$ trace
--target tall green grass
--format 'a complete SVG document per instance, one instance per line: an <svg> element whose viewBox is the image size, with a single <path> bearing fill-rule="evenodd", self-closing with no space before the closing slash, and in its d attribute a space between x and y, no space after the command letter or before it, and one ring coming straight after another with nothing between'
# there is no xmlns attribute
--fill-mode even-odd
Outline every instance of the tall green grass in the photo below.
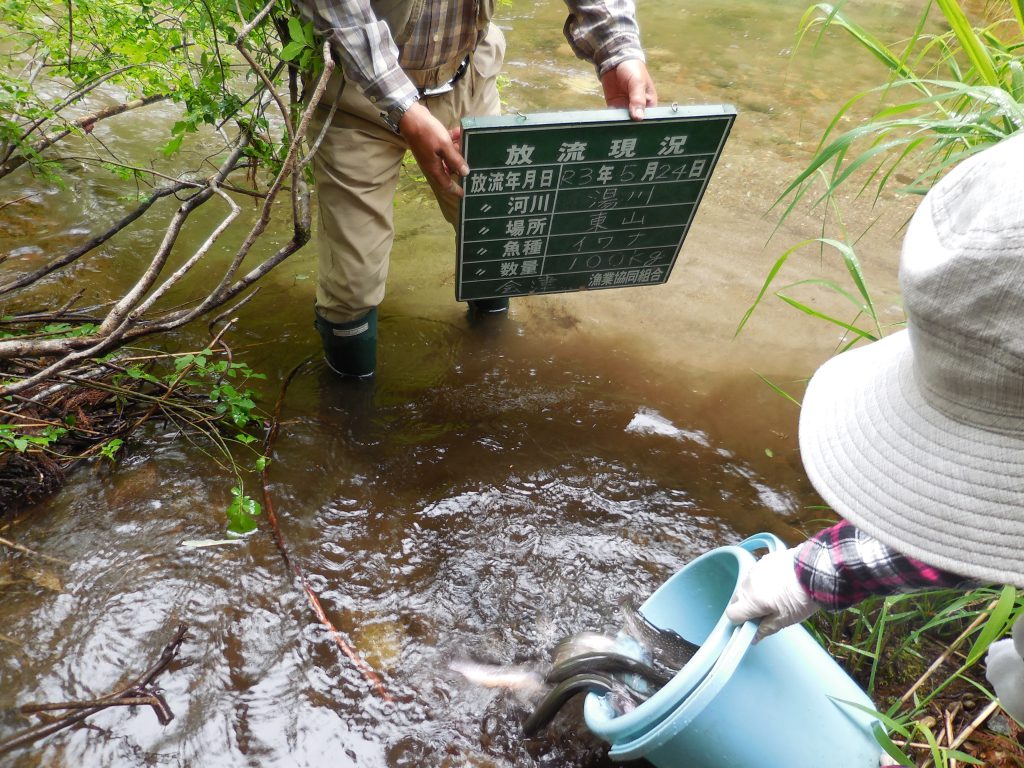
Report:
<svg viewBox="0 0 1024 768"><path fill-rule="evenodd" d="M798 28L796 54L812 42L815 47L825 44L827 31L839 30L883 66L879 77L885 81L846 100L826 127L805 169L784 189L774 205L780 225L802 204L823 210L822 236L793 245L776 260L759 293L741 320L736 332L740 332L769 293L804 313L842 329L844 341L836 352L860 341L873 341L883 333L856 252L856 240L844 229L839 191L850 189L874 205L886 190L923 195L947 170L965 158L1024 129L1024 0L988 3L985 21L973 25L957 0L935 0L926 4L914 27L899 45L891 45L855 22L845 11L846 5L813 4L805 13ZM781 286L783 268L793 255L812 246L821 259L836 254L845 264L850 286L823 280L796 280ZM840 318L814 310L809 302L795 297L791 290L814 284L852 304L850 315ZM852 120L857 126L843 131L839 129Z"/></svg>

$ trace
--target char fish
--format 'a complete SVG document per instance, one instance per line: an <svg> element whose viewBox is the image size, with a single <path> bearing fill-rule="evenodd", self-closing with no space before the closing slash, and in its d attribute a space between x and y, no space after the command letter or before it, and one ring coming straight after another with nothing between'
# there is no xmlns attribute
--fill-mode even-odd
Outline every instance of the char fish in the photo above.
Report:
<svg viewBox="0 0 1024 768"><path fill-rule="evenodd" d="M652 666L672 676L681 669L693 656L700 646L690 642L673 630L659 627L650 622L636 607L628 597L621 604L624 624L623 633L635 640L649 653Z"/></svg>

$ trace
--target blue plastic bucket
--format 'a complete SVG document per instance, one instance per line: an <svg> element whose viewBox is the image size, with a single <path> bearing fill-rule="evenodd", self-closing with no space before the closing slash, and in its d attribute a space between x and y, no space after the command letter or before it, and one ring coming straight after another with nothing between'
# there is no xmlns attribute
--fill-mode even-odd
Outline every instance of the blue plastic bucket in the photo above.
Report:
<svg viewBox="0 0 1024 768"><path fill-rule="evenodd" d="M588 727L611 744L610 757L621 760L645 759L658 768L772 768L876 768L881 750L872 731L877 718L859 708L876 709L868 697L801 626L790 627L754 645L755 623L749 622L736 629L724 616L725 608L742 575L754 560L735 554L736 547L724 547L695 559L656 591L640 609L655 625L677 629L684 624L730 628L725 642L708 665L706 657L686 682L675 687L672 704L646 709L655 697L619 718L601 696L588 694L583 708ZM699 563L699 577L720 579L716 585L698 591L692 600L687 578L677 578ZM768 543L772 549L779 541L761 536L744 541L739 549L746 551ZM616 722L628 719L628 727L617 727ZM710 555L716 567L705 564Z"/></svg>
<svg viewBox="0 0 1024 768"><path fill-rule="evenodd" d="M586 696L584 709L587 726L594 733L611 744L627 741L644 733L678 707L683 698L702 681L731 642L735 642L740 629L725 617L724 610L740 577L756 561L752 553L742 546L726 546L701 555L671 577L640 607L640 611L655 626L673 630L689 641L700 646L688 663L665 685L633 711L618 716L596 693Z"/></svg>

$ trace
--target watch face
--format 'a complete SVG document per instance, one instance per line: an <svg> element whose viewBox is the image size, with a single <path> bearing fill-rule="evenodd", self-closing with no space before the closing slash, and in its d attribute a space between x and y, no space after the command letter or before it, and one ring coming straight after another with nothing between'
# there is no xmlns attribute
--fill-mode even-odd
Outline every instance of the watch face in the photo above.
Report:
<svg viewBox="0 0 1024 768"><path fill-rule="evenodd" d="M390 112L381 112L380 116L382 120L388 128L397 133L398 131L398 121L402 115L398 115L396 120L393 110Z"/></svg>
<svg viewBox="0 0 1024 768"><path fill-rule="evenodd" d="M386 112L380 112L381 117L387 126L397 134L399 131L399 124L403 116L407 110L399 106L396 106Z"/></svg>

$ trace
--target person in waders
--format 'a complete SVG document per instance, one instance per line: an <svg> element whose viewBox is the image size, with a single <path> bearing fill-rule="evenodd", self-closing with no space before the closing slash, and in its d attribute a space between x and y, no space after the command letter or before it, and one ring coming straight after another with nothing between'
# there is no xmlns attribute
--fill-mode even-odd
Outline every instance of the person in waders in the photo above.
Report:
<svg viewBox="0 0 1024 768"><path fill-rule="evenodd" d="M746 573L726 613L734 623L760 618L759 637L803 620L822 608L841 611L872 594L893 594L928 588L971 587L983 583L1024 586L1024 309L1024 132L964 160L928 192L909 224L901 253L899 280L908 328L868 345L839 354L820 367L808 383L798 424L801 458L813 487L843 520L797 546L764 556ZM1013 625L1012 637L992 643L985 672L1007 714L1024 723L1024 618Z"/></svg>
<svg viewBox="0 0 1024 768"><path fill-rule="evenodd" d="M465 116L495 115L501 111L496 82L504 57L505 39L492 17L496 0L297 0L298 11L329 41L337 66L309 129L310 136L319 136L332 107L336 108L312 163L319 201L319 258L314 324L320 335L328 365L342 377L372 377L376 367L377 309L383 298L393 235L392 209L402 157L410 149L430 184L444 216L455 227L462 190L456 180L470 171L458 148L460 119ZM576 55L595 64L608 106L628 108L632 119L643 119L644 108L657 105L656 90L646 67L632 0L566 0L569 12L563 31ZM507 313L508 298L471 300L470 315Z"/></svg>

